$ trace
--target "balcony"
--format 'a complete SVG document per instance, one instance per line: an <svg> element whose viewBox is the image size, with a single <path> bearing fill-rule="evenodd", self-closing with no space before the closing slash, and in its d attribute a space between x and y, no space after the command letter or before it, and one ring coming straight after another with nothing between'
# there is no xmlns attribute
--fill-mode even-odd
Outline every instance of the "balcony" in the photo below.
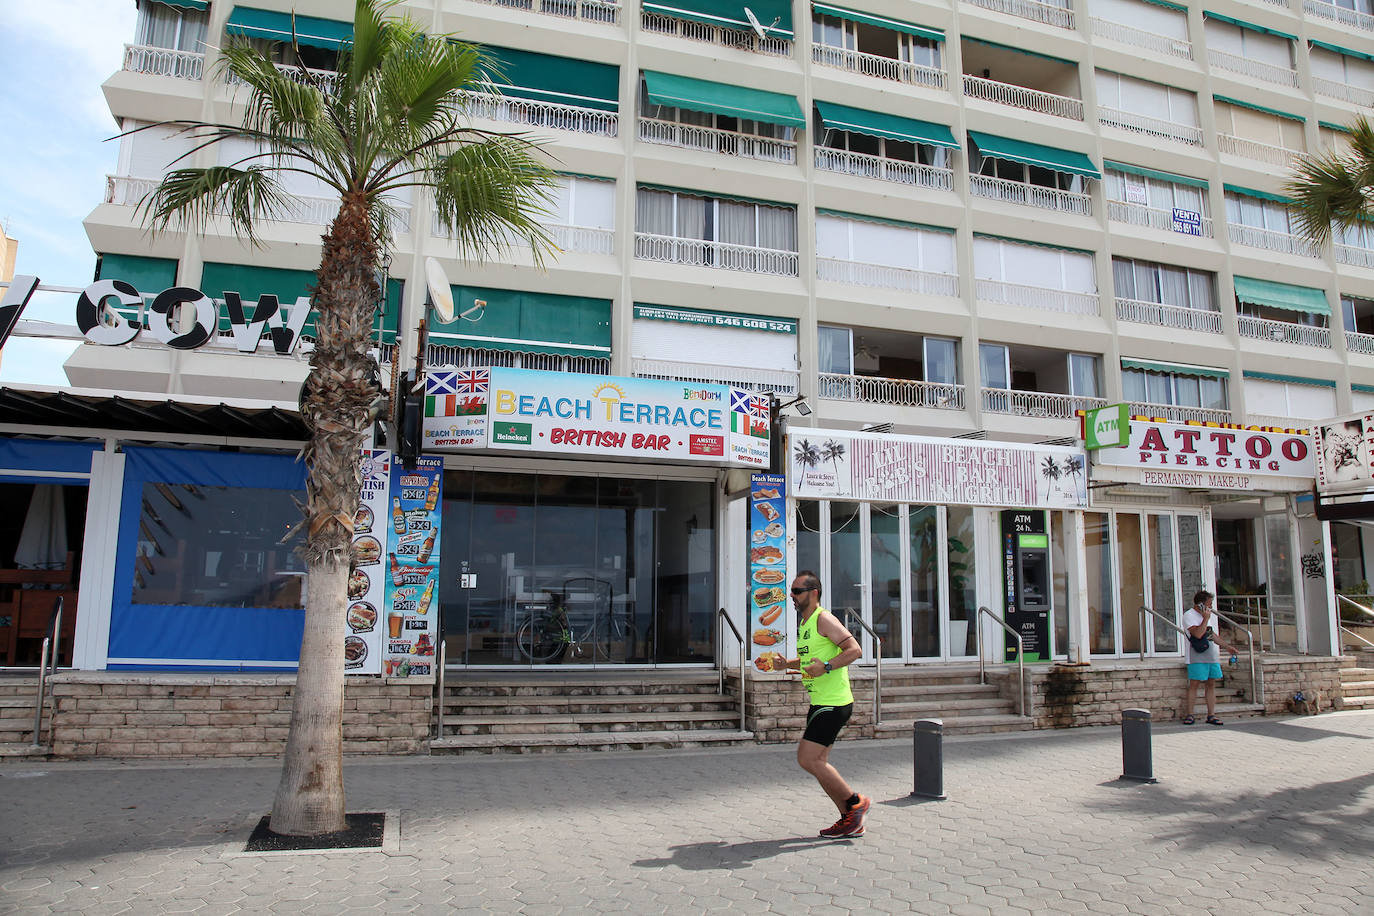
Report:
<svg viewBox="0 0 1374 916"><path fill-rule="evenodd" d="M1091 199L1088 195L988 176L970 175L970 191L973 196L1043 209L1085 216L1092 216Z"/></svg>
<svg viewBox="0 0 1374 916"><path fill-rule="evenodd" d="M576 356L519 352L463 346L450 346L431 343L426 347L426 362L433 366L447 366L459 368L474 367L497 367L520 368L544 371L599 375L609 374L611 370L611 360L609 356Z"/></svg>
<svg viewBox="0 0 1374 916"><path fill-rule="evenodd" d="M1201 216L1197 233L1188 232L1180 228L1174 220L1174 212L1170 209L1154 208L1120 201L1108 200L1108 220L1142 227L1210 238L1214 237L1214 226L1211 217Z"/></svg>
<svg viewBox="0 0 1374 916"><path fill-rule="evenodd" d="M612 112L487 93L471 93L466 101L469 116L500 121L610 137L618 136L618 114Z"/></svg>
<svg viewBox="0 0 1374 916"><path fill-rule="evenodd" d="M1336 259L1339 263L1367 268L1374 268L1374 251L1366 248L1336 244L1334 250Z"/></svg>
<svg viewBox="0 0 1374 916"><path fill-rule="evenodd" d="M1374 16L1364 12L1348 9L1320 0L1304 0L1303 8L1306 13L1315 17L1331 20L1341 24L1374 32Z"/></svg>
<svg viewBox="0 0 1374 916"><path fill-rule="evenodd" d="M543 227L560 250L567 252L573 252L602 255L614 255L614 230L556 223L545 223ZM437 238L452 238L448 231L444 228L435 213L431 223L431 234ZM523 238L513 237L507 243L513 247L528 247Z"/></svg>
<svg viewBox="0 0 1374 916"><path fill-rule="evenodd" d="M1107 405L1106 399L1043 392L1015 390L984 387L982 391L982 409L988 413L1010 414L1019 416L1055 419L1076 419L1078 411L1085 411Z"/></svg>
<svg viewBox="0 0 1374 916"><path fill-rule="evenodd" d="M204 54L150 46L125 44L123 71L197 81L204 79Z"/></svg>
<svg viewBox="0 0 1374 916"><path fill-rule="evenodd" d="M1201 128L1147 116L1109 107L1100 107L1099 112L1099 121L1102 125L1138 133L1157 139L1170 140L1196 146L1202 146L1203 136Z"/></svg>
<svg viewBox="0 0 1374 916"><path fill-rule="evenodd" d="M1307 257L1319 257L1321 252L1307 239L1292 234L1232 223L1228 225L1228 233L1231 242L1237 245L1263 249Z"/></svg>
<svg viewBox="0 0 1374 916"><path fill-rule="evenodd" d="M947 89L946 74L943 70L858 51L841 48L816 42L813 46L813 62L819 65L857 73L867 76L935 89Z"/></svg>
<svg viewBox="0 0 1374 916"><path fill-rule="evenodd" d="M1165 55L1189 60L1193 59L1191 42L1183 39L1177 39L1118 23L1098 18L1091 18L1092 34L1098 37Z"/></svg>
<svg viewBox="0 0 1374 916"><path fill-rule="evenodd" d="M335 70L304 68L289 64L277 63L273 66L282 75L293 82L304 85L313 84L326 94L336 93L342 78L340 73ZM223 77L226 86L235 87L246 85L232 74L226 72Z"/></svg>
<svg viewBox="0 0 1374 916"><path fill-rule="evenodd" d="M1006 83L967 74L963 75L964 92L966 96L1025 110L1073 120L1083 120L1084 115L1082 100Z"/></svg>
<svg viewBox="0 0 1374 916"><path fill-rule="evenodd" d="M1137 402L1129 402L1128 406L1132 416L1142 416L1174 423L1185 423L1191 421L1205 423L1229 423L1232 419L1231 411L1227 410L1178 405L1171 405Z"/></svg>
<svg viewBox="0 0 1374 916"><path fill-rule="evenodd" d="M967 0L974 5L986 9L1069 30L1076 29L1074 11L1064 6L1030 0Z"/></svg>
<svg viewBox="0 0 1374 916"><path fill-rule="evenodd" d="M1298 75L1296 71L1257 61L1241 56L1209 48L1208 59L1210 65L1219 69L1237 73L1252 79L1295 88L1298 86Z"/></svg>
<svg viewBox="0 0 1374 916"><path fill-rule="evenodd" d="M1218 312L1123 298L1116 298L1116 317L1120 321L1151 325L1175 329L1217 334L1222 333L1222 318Z"/></svg>
<svg viewBox="0 0 1374 916"><path fill-rule="evenodd" d="M799 276L799 257L797 252L723 243L714 241L635 233L635 255L637 259L668 263L702 266L780 276Z"/></svg>
<svg viewBox="0 0 1374 916"><path fill-rule="evenodd" d="M1367 355L1374 355L1374 335L1354 332L1346 330L1345 335L1346 347L1349 352Z"/></svg>
<svg viewBox="0 0 1374 916"><path fill-rule="evenodd" d="M138 206L144 197L153 191L160 183L160 179L152 179L107 175L107 185L105 199L105 203L126 206Z"/></svg>
<svg viewBox="0 0 1374 916"><path fill-rule="evenodd" d="M979 279L975 285L976 298L980 300L1067 314L1086 315L1100 315L1099 298L1096 294L1081 293L1041 287L1006 283L998 281Z"/></svg>
<svg viewBox="0 0 1374 916"><path fill-rule="evenodd" d="M686 382L697 384L722 384L757 392L771 391L781 395L797 394L799 390L799 375L798 371L765 369L634 357L632 361L633 377Z"/></svg>
<svg viewBox="0 0 1374 916"><path fill-rule="evenodd" d="M1240 336L1255 339L1325 348L1331 348L1331 337L1329 328L1252 317L1241 314L1238 318L1238 328Z"/></svg>
<svg viewBox="0 0 1374 916"><path fill-rule="evenodd" d="M796 164L797 145L795 141L749 135L739 132L650 118L640 118L638 137L643 142L751 159L787 164Z"/></svg>
<svg viewBox="0 0 1374 916"><path fill-rule="evenodd" d="M818 395L821 399L895 406L956 410L964 410L964 385L934 383L917 380L885 378L879 377L823 373L818 376Z"/></svg>
<svg viewBox="0 0 1374 916"><path fill-rule="evenodd" d="M1296 151L1251 140L1224 133L1218 133L1218 147L1221 152L1278 166L1287 167L1295 157L1302 155L1301 151Z"/></svg>
<svg viewBox="0 0 1374 916"><path fill-rule="evenodd" d="M792 40L773 37L759 38L753 31L741 30L672 17L644 10L641 19L641 29L645 32L676 37L756 53L781 57L792 57Z"/></svg>
<svg viewBox="0 0 1374 916"><path fill-rule="evenodd" d="M603 0L484 0L496 6L522 10L571 19L615 25L619 23L620 5L616 3Z"/></svg>
<svg viewBox="0 0 1374 916"><path fill-rule="evenodd" d="M953 191L953 170L862 153L816 146L814 150L814 164L816 169L820 170L938 190Z"/></svg>
<svg viewBox="0 0 1374 916"><path fill-rule="evenodd" d="M1313 76L1312 80L1313 90L1315 94L1344 101L1360 107L1374 107L1374 91L1344 83Z"/></svg>
<svg viewBox="0 0 1374 916"><path fill-rule="evenodd" d="M890 289L926 295L954 297L958 294L958 277L953 275L853 261L817 257L817 276L820 280L874 288Z"/></svg>

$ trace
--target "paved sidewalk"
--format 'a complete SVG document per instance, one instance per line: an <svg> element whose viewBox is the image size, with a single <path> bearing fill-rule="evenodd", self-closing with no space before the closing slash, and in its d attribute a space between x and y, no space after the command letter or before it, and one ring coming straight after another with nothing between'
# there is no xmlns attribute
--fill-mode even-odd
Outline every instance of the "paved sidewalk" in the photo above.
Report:
<svg viewBox="0 0 1374 916"><path fill-rule="evenodd" d="M309 916L351 911L445 913L457 911L683 913L707 911L993 913L1374 913L1374 711L1304 718L1247 720L1222 727L1157 725L1154 738L1156 786L1122 783L1119 729L1101 728L945 740L945 802L912 801L909 741L841 741L832 758L859 789L875 798L865 838L830 843L814 837L835 813L786 747L509 758L442 757L352 761L346 770L350 809L399 811L399 842L385 852L241 856L250 825L267 810L277 778L277 763L21 763L0 765L0 913L280 912Z"/></svg>

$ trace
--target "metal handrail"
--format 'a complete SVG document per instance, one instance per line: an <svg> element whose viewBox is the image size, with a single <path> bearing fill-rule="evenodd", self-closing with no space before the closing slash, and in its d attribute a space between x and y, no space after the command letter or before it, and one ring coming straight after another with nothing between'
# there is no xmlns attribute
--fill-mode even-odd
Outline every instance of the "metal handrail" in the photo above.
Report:
<svg viewBox="0 0 1374 916"><path fill-rule="evenodd" d="M1336 596L1339 601L1343 601L1368 616L1374 617L1374 610L1358 603L1344 595L1337 593Z"/></svg>
<svg viewBox="0 0 1374 916"><path fill-rule="evenodd" d="M1358 603L1344 595L1337 593L1336 597L1338 601L1343 601L1367 616L1374 617L1374 610ZM1361 643L1374 648L1374 643L1340 623L1338 613L1338 629ZM1338 651L1344 647L1337 645Z"/></svg>
<svg viewBox="0 0 1374 916"><path fill-rule="evenodd" d="M47 686L48 663L51 648L52 671L55 675L60 645L60 633L64 599L59 595L53 613L49 620L41 647L32 745L36 747L41 747L41 722Z"/></svg>
<svg viewBox="0 0 1374 916"><path fill-rule="evenodd" d="M881 697L882 677L881 673L882 661L882 639L870 625L866 623L855 609L846 607L844 611L848 620L856 621L860 628L871 636L875 644L875 676L874 699L874 727L881 723Z"/></svg>
<svg viewBox="0 0 1374 916"><path fill-rule="evenodd" d="M439 642L437 681L437 704L436 737L440 739L444 737L445 682L446 652L446 643L441 634Z"/></svg>
<svg viewBox="0 0 1374 916"><path fill-rule="evenodd" d="M1212 613L1220 620L1231 626L1233 630L1238 630L1247 636L1247 650L1249 657L1252 688L1255 700L1262 706L1265 702L1262 667L1257 669L1255 657L1253 635L1249 629L1241 626L1234 620L1213 609ZM1190 634L1163 614L1142 605L1139 611L1139 629L1140 643L1139 656L1142 661L1145 657L1144 623L1147 612L1157 618L1167 626L1177 632L1187 640Z"/></svg>
<svg viewBox="0 0 1374 916"><path fill-rule="evenodd" d="M740 650L740 730L743 734L746 730L746 692L747 688L745 676L746 654L746 644L744 638L729 616L725 608L721 607L717 613L718 621L723 620L727 625L739 644ZM724 696L724 666L719 652L717 652L718 682L718 693ZM717 636L720 631L717 625Z"/></svg>
<svg viewBox="0 0 1374 916"><path fill-rule="evenodd" d="M1338 624L1338 629L1342 632L1372 648L1374 648L1374 643L1362 636L1354 632L1343 625Z"/></svg>
<svg viewBox="0 0 1374 916"><path fill-rule="evenodd" d="M1023 639L1018 632L985 606L980 606L977 611L979 616L986 615L1000 626L1015 639L1017 646L1018 684L1018 705L1019 715L1025 717L1025 689L1024 650ZM982 650L982 643L981 626L975 625L976 649L979 661L980 677L980 683L986 684L985 660Z"/></svg>

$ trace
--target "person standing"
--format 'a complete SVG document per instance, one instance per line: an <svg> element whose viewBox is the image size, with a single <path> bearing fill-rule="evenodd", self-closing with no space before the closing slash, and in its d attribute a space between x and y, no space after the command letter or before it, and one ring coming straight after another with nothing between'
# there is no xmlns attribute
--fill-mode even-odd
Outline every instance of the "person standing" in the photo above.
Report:
<svg viewBox="0 0 1374 916"><path fill-rule="evenodd" d="M1219 726L1224 723L1216 715L1216 685L1222 678L1219 648L1222 644L1213 626L1215 615L1213 611L1214 595L1205 590L1195 592L1193 606L1184 614L1183 625L1190 637L1187 653L1187 678L1181 720L1184 725L1194 724L1193 710L1196 700L1196 689L1199 684L1204 685L1207 712L1206 723ZM1198 649L1195 640L1206 639L1206 648ZM1229 654L1233 656L1237 653L1234 647L1226 645Z"/></svg>
<svg viewBox="0 0 1374 916"><path fill-rule="evenodd" d="M854 703L847 667L863 655L859 642L836 617L820 605L822 590L819 578L811 570L803 570L792 582L791 595L798 621L798 658L789 659L774 655L771 661L772 671L796 670L800 673L810 701L804 733L798 745L797 760L802 769L814 776L839 811L839 821L818 833L822 838L841 839L862 836L871 799L854 791L829 760L829 753L839 733L851 716Z"/></svg>

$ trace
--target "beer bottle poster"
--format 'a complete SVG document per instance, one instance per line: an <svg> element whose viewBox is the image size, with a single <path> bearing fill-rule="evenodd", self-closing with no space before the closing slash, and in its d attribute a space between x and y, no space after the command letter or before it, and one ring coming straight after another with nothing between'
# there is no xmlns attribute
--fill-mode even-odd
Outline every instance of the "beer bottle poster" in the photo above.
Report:
<svg viewBox="0 0 1374 916"><path fill-rule="evenodd" d="M359 506L354 520L353 561L347 588L348 602L344 636L345 672L351 675L376 675L382 672L384 619L382 611L385 593L383 544L387 542L385 525L391 474L391 453L385 450L363 449L360 456L361 484Z"/></svg>
<svg viewBox="0 0 1374 916"><path fill-rule="evenodd" d="M414 468L406 468L399 462L393 462L389 504L384 517L387 533L387 554L382 563L386 591L384 675L393 678L433 678L439 632L440 522L442 511L442 459L421 457Z"/></svg>
<svg viewBox="0 0 1374 916"><path fill-rule="evenodd" d="M751 658L758 659L766 651L787 655L787 607L785 505L785 479L782 475L752 474L751 478L750 507L750 555L748 568L750 572L747 622L750 634Z"/></svg>

